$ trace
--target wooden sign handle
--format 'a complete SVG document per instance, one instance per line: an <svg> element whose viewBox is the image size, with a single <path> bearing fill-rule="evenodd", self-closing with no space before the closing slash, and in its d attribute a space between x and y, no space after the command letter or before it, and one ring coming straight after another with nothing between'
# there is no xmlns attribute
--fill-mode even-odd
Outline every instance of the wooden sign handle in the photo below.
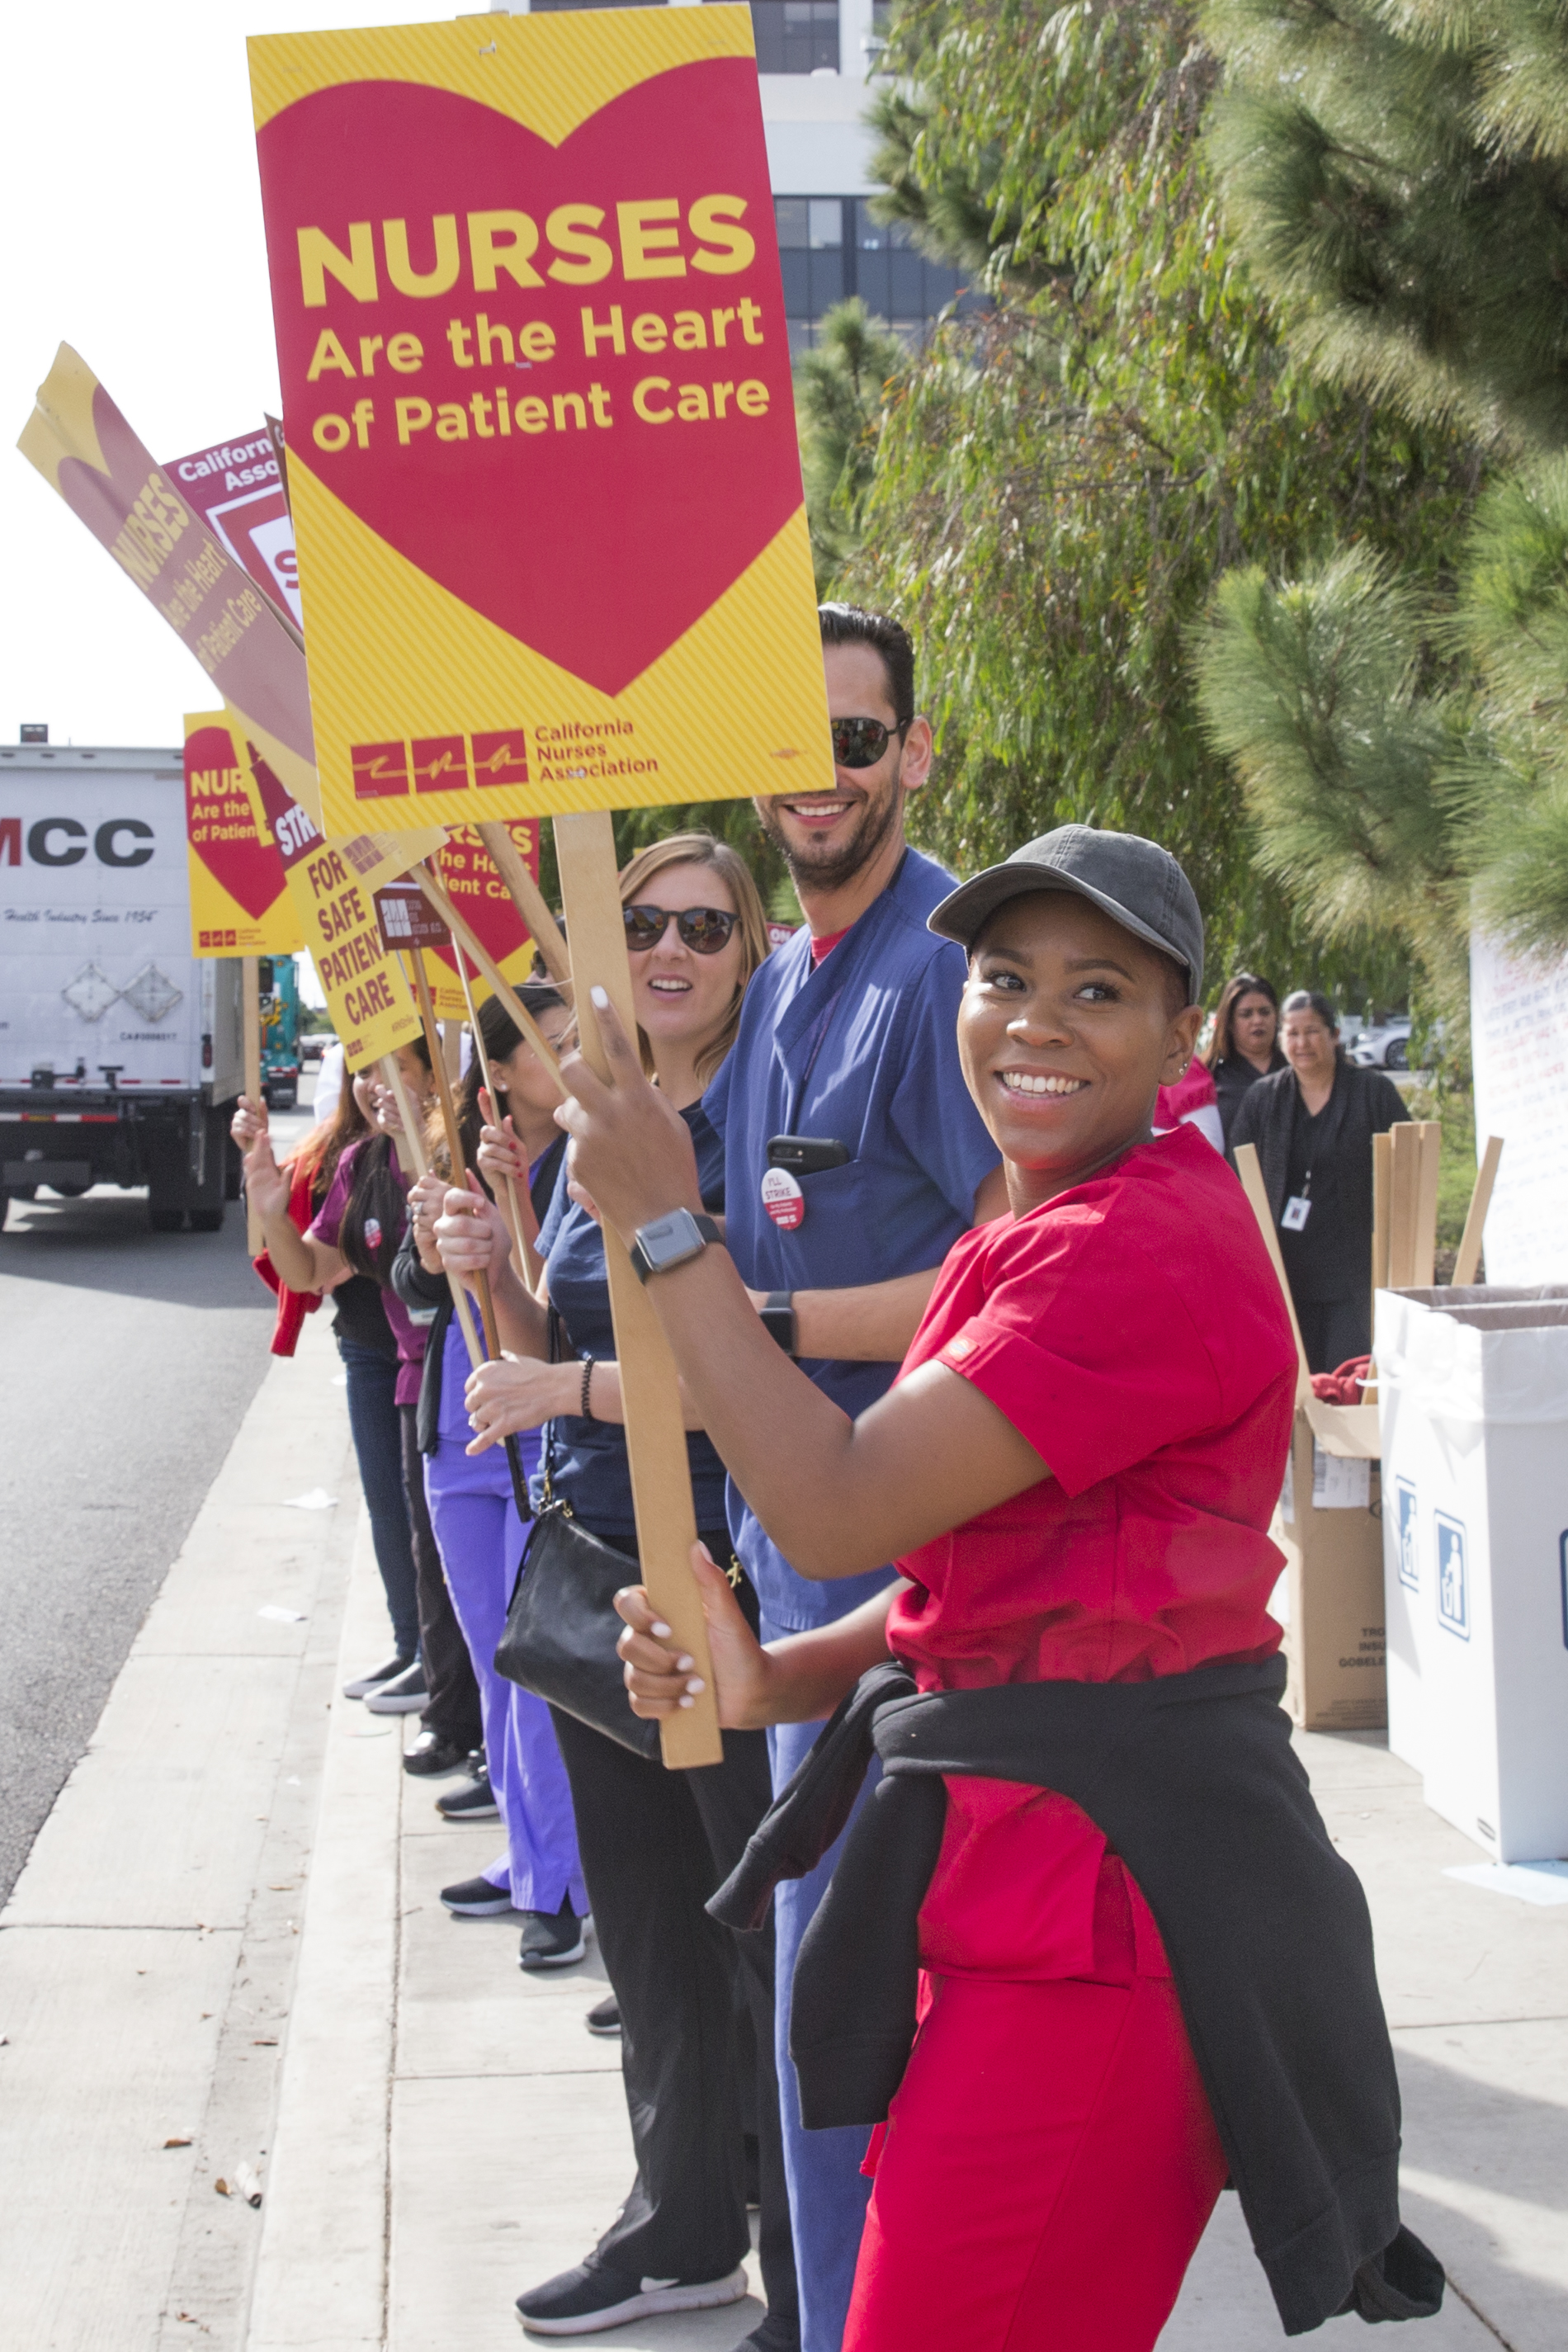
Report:
<svg viewBox="0 0 1568 2352"><path fill-rule="evenodd" d="M416 1177L421 1180L428 1173L428 1160L409 1095L394 1054L382 1057L381 1071L396 1097L404 1133L399 1144L400 1158L405 1147L413 1164ZM476 1366L485 1359L473 1323L471 1305L461 1284L449 1274L447 1278L471 1365Z"/></svg>
<svg viewBox="0 0 1568 2352"><path fill-rule="evenodd" d="M261 1064L259 963L257 956L246 956L241 960L243 1091L253 1103L261 1103ZM252 1258L261 1255L266 1247L262 1221L247 1191L247 1250Z"/></svg>
<svg viewBox="0 0 1568 2352"><path fill-rule="evenodd" d="M543 1266L530 1241L513 1177L509 1170L505 1178L507 1207L504 1211L511 1237L514 1265L520 1276L531 1290L537 1292ZM455 932L453 936L453 959L462 990L473 1046L479 1062L484 1085L500 1122L500 1109L487 1048L478 1017L462 947Z"/></svg>
<svg viewBox="0 0 1568 2352"><path fill-rule="evenodd" d="M1311 1376L1263 1178L1256 1147L1248 1142L1237 1146L1235 1155L1241 1180L1281 1289L1298 1353L1297 1404L1303 1406L1311 1396Z"/></svg>
<svg viewBox="0 0 1568 2352"><path fill-rule="evenodd" d="M692 1708L660 1722L662 1761L672 1769L720 1763L723 1756L701 1601L689 1561L697 1533L677 1368L652 1301L638 1282L620 1237L606 1227L604 1237L644 1584L681 1646L692 1656L705 1685ZM637 1032L610 814L596 812L555 818L555 842L575 970L581 1051L598 1076L609 1076L589 991L594 984L605 988L630 1037Z"/></svg>
<svg viewBox="0 0 1568 2352"><path fill-rule="evenodd" d="M480 971L543 1066L550 1071L563 1099L567 1092L560 1077L560 1059L494 961L460 915L441 885L424 866L416 866L409 871L431 906L447 924L455 941L460 941L469 959Z"/></svg>
<svg viewBox="0 0 1568 2352"><path fill-rule="evenodd" d="M510 896L517 911L553 981L563 989L571 987L572 972L565 941L504 820L480 822L477 829Z"/></svg>
<svg viewBox="0 0 1568 2352"><path fill-rule="evenodd" d="M1480 1257L1485 1224L1503 1148L1503 1139L1492 1135L1488 1139L1470 1201L1452 1278L1455 1286L1468 1286L1474 1282Z"/></svg>

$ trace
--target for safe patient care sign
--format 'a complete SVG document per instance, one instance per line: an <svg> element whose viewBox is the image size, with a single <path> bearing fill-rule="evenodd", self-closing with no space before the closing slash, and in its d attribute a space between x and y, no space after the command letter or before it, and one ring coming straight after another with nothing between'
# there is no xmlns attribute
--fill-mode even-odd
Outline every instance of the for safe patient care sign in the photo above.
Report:
<svg viewBox="0 0 1568 2352"><path fill-rule="evenodd" d="M436 26L253 39L249 51L325 825L328 835L832 786L826 707L794 416L789 355L749 9L722 5L472 17Z"/></svg>

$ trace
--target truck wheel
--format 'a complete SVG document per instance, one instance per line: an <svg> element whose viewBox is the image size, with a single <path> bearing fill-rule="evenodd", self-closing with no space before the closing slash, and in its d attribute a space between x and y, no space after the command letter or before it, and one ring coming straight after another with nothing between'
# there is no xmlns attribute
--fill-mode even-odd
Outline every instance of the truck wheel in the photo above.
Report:
<svg viewBox="0 0 1568 2352"><path fill-rule="evenodd" d="M153 1233L178 1233L184 1230L186 1213L181 1209L149 1207L149 1226Z"/></svg>
<svg viewBox="0 0 1568 2352"><path fill-rule="evenodd" d="M225 1216L224 1207L220 1205L216 1207L195 1208L189 1212L189 1229L194 1233L216 1233L221 1230Z"/></svg>

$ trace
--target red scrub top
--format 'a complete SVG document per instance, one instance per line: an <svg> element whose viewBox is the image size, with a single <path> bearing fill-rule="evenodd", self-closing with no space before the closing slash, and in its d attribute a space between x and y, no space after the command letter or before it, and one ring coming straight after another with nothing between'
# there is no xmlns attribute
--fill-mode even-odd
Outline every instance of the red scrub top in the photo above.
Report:
<svg viewBox="0 0 1568 2352"><path fill-rule="evenodd" d="M926 1691L1039 1680L1134 1680L1273 1654L1282 1636L1266 1607L1283 1561L1267 1533L1283 1479L1293 1408L1297 1358L1279 1285L1237 1178L1201 1136L1184 1126L1131 1150L1111 1168L1021 1219L1003 1218L963 1236L951 1251L900 1377L935 1358L974 1384L1034 1445L1054 1475L899 1561L912 1588L892 1604L888 1642ZM1097 1976L1096 1952L1122 1951L1131 1923L1142 1973L1163 1972L1158 1937L1137 1890L1087 1816L1062 1796L1010 1782L950 1780L947 1834L921 1916L921 1961L936 1973L1031 1979Z"/></svg>

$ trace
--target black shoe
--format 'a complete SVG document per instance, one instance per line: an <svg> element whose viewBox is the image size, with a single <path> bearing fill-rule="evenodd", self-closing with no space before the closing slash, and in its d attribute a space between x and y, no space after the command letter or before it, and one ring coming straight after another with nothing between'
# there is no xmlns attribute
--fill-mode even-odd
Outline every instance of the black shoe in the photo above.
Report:
<svg viewBox="0 0 1568 2352"><path fill-rule="evenodd" d="M520 1945L520 1967L527 1973L572 1964L583 1958L585 1950L582 1922L573 1909L569 1895L554 1916L533 1910L523 1912L524 1924Z"/></svg>
<svg viewBox="0 0 1568 2352"><path fill-rule="evenodd" d="M798 2316L787 2316L769 2311L761 2322L736 2348L736 2352L800 2352L801 2336Z"/></svg>
<svg viewBox="0 0 1568 2352"><path fill-rule="evenodd" d="M447 1819L462 1822L499 1818L499 1808L482 1754L476 1750L468 1759L472 1778L462 1786L436 1799L436 1810Z"/></svg>
<svg viewBox="0 0 1568 2352"><path fill-rule="evenodd" d="M516 2305L523 2329L543 2336L584 2335L657 2314L710 2308L742 2300L749 2290L744 2268L738 2266L723 2278L698 2284L642 2278L592 2261L563 2273L518 2298Z"/></svg>
<svg viewBox="0 0 1568 2352"><path fill-rule="evenodd" d="M440 1900L453 1916L458 1917L500 1916L513 1910L510 1886L497 1887L481 1875L442 1889Z"/></svg>
<svg viewBox="0 0 1568 2352"><path fill-rule="evenodd" d="M403 1757L403 1769L409 1774L421 1777L437 1777L459 1770L466 1766L470 1751L430 1730L422 1731Z"/></svg>
<svg viewBox="0 0 1568 2352"><path fill-rule="evenodd" d="M599 2002L585 2014L585 2026L590 2034L604 2038L621 2038L622 2032L621 2018L617 2001L613 1995Z"/></svg>
<svg viewBox="0 0 1568 2352"><path fill-rule="evenodd" d="M353 1700L365 1699L374 1692L389 1684L407 1672L415 1661L408 1655L395 1656L378 1667L354 1678L342 1686L343 1696Z"/></svg>
<svg viewBox="0 0 1568 2352"><path fill-rule="evenodd" d="M421 1712L428 1696L423 1662L416 1661L392 1680L383 1683L369 1694L364 1702L368 1712L379 1715L393 1715Z"/></svg>

